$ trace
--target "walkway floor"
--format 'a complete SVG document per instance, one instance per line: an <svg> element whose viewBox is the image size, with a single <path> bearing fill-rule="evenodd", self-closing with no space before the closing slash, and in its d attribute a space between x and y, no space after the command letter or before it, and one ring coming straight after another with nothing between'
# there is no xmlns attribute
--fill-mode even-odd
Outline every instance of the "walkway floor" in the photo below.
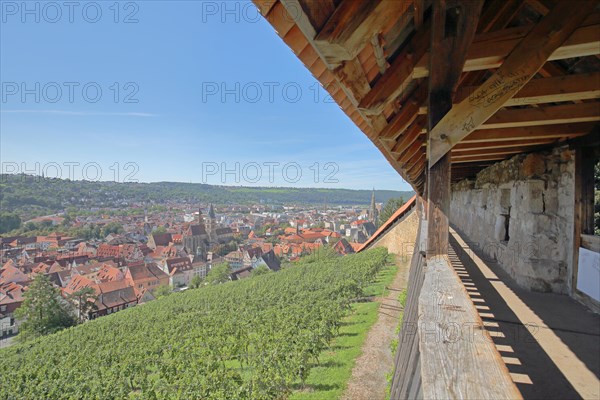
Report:
<svg viewBox="0 0 600 400"><path fill-rule="evenodd" d="M398 270L386 296L381 301L378 319L371 328L362 347L362 353L356 360L348 386L342 398L344 400L384 400L386 395L387 381L386 376L393 371L393 358L390 345L393 339L397 337L395 332L398 324L400 315L403 310L398 298L402 290L406 288L410 264L410 260L397 256L396 263Z"/></svg>
<svg viewBox="0 0 600 400"><path fill-rule="evenodd" d="M451 231L450 243L454 250L450 252L451 262L468 292L518 388L525 399L600 399L600 316L589 311L583 306L569 297L555 294L532 292L519 288L499 266L468 245L456 231Z"/></svg>

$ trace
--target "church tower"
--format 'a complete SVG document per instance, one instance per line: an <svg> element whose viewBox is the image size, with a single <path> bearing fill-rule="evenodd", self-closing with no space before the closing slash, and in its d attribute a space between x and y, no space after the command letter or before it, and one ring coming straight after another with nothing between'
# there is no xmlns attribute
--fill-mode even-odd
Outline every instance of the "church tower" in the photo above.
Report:
<svg viewBox="0 0 600 400"><path fill-rule="evenodd" d="M375 195L374 188L373 188L371 200L370 209L369 208L368 216L369 220L375 224L377 224L378 215L378 211L376 207L375 199Z"/></svg>
<svg viewBox="0 0 600 400"><path fill-rule="evenodd" d="M218 239L216 231L217 227L216 216L212 202L210 205L207 222L206 225L206 230L208 234L210 243L218 243Z"/></svg>

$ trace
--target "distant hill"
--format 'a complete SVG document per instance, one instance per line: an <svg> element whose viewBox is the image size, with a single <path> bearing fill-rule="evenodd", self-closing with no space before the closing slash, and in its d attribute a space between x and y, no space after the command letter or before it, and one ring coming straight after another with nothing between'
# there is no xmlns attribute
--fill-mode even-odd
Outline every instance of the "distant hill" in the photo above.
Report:
<svg viewBox="0 0 600 400"><path fill-rule="evenodd" d="M281 204L365 205L370 203L371 190L267 187L241 187L221 186L193 183L164 182L148 183L129 183L74 181L25 175L0 174L0 211L5 212L15 212L29 216L46 214L60 211L70 207L83 208L106 207L124 208L134 203L163 204L172 201L179 201L191 204L212 202L218 204L248 204L252 203ZM385 202L391 198L402 197L406 200L413 195L412 191L375 190L376 202Z"/></svg>

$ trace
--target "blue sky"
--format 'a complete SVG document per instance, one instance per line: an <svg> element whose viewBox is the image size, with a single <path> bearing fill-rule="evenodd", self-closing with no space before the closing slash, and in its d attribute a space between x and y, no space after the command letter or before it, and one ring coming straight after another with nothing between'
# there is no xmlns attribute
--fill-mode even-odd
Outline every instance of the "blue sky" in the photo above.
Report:
<svg viewBox="0 0 600 400"><path fill-rule="evenodd" d="M149 1L118 3L118 12L114 2L76 2L72 9L63 2L50 3L31 1L26 3L1 0L0 63L1 98L0 103L0 154L3 172L26 170L52 176L108 180L173 181L237 185L333 187L363 189L369 188L406 190L410 189L374 146L327 95L308 71L249 2Z"/></svg>

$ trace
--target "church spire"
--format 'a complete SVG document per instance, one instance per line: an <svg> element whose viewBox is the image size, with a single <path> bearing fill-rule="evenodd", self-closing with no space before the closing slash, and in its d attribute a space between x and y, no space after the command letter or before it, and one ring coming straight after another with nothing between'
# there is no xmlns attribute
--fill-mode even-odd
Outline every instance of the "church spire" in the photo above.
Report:
<svg viewBox="0 0 600 400"><path fill-rule="evenodd" d="M378 215L375 200L375 191L373 187L370 207L368 215L370 221L376 224Z"/></svg>
<svg viewBox="0 0 600 400"><path fill-rule="evenodd" d="M214 210L212 202L210 205L209 212L209 218L214 219L216 219L215 211Z"/></svg>

